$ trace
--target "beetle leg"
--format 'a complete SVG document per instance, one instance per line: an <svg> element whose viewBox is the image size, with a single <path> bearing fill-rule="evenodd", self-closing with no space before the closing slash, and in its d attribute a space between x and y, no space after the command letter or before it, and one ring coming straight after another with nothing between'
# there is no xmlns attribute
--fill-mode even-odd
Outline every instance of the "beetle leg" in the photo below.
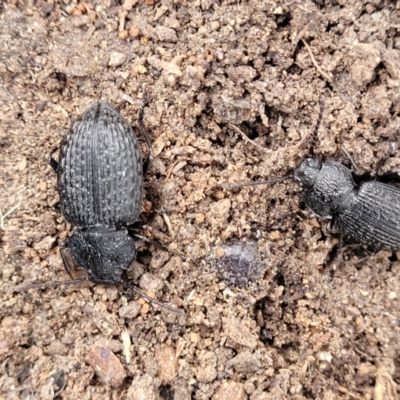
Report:
<svg viewBox="0 0 400 400"><path fill-rule="evenodd" d="M161 250L169 252L171 254L179 256L182 260L186 261L187 259L184 255L171 249L167 246L160 242L156 240L152 240L147 238L147 237L134 233L133 232L133 237L142 241L153 245L157 248Z"/></svg>
<svg viewBox="0 0 400 400"><path fill-rule="evenodd" d="M48 157L48 162L52 169L57 173L58 168L59 164L53 157L53 155L59 148L59 146L57 146L52 149Z"/></svg>
<svg viewBox="0 0 400 400"><path fill-rule="evenodd" d="M73 285L78 283L87 282L89 281L86 279L78 278L80 279L73 279L62 281L47 282L37 283L22 285L17 286L14 290L19 292L31 289L43 289L52 287L67 286Z"/></svg>
<svg viewBox="0 0 400 400"><path fill-rule="evenodd" d="M327 255L324 261L324 266L329 267L333 269L335 269L343 264L344 260L344 255L345 247L343 237L341 234L338 239L338 243L334 244L332 248L328 251Z"/></svg>
<svg viewBox="0 0 400 400"><path fill-rule="evenodd" d="M152 304L155 304L159 306L167 309L178 314L184 315L184 311L171 306L149 296L143 292L138 288L126 282L122 281L122 282L117 282L120 283L124 286L123 287L137 294L147 301L148 302ZM116 282L115 282L112 283L118 283Z"/></svg>
<svg viewBox="0 0 400 400"><path fill-rule="evenodd" d="M52 206L52 210L60 214L61 214L60 201L57 202L57 203Z"/></svg>
<svg viewBox="0 0 400 400"><path fill-rule="evenodd" d="M88 280L88 276L87 271L86 271L82 268L76 265L76 263L67 247L68 239L60 245L60 252L63 262L64 266L66 270L73 280L80 279L84 280Z"/></svg>
<svg viewBox="0 0 400 400"><path fill-rule="evenodd" d="M140 221L140 220L126 226L127 230L130 231L141 231L147 227L148 223L149 222Z"/></svg>
<svg viewBox="0 0 400 400"><path fill-rule="evenodd" d="M149 157L148 157L144 160L143 165L143 175L146 176L149 170L151 163L152 159Z"/></svg>

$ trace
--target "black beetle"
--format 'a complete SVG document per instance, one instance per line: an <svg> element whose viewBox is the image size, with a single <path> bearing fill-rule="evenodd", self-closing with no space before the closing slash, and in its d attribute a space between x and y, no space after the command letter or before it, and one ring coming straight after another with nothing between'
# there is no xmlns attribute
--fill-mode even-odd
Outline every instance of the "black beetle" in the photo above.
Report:
<svg viewBox="0 0 400 400"><path fill-rule="evenodd" d="M47 285L52 287L56 284L71 283L87 280L100 284L121 284L149 301L174 311L180 311L146 295L137 288L129 284L123 279L123 275L136 258L136 249L134 241L127 230L137 221L141 209L143 186L143 166L139 143L133 129L110 104L101 102L92 105L73 123L69 133L65 136L61 144L59 162L54 159L53 155L57 148L52 151L49 158L49 163L57 174L60 202L54 207L73 227L72 235L59 247L64 265L73 280ZM151 149L150 140L142 124L144 102L139 117L138 125Z"/></svg>
<svg viewBox="0 0 400 400"><path fill-rule="evenodd" d="M356 184L352 174L348 168L338 162L331 161L323 162L314 156L311 150L309 155L291 174L265 181L253 182L239 184L221 185L225 188L235 188L275 183L291 178L303 188L303 199L306 207L318 216L330 220L329 228L360 243L366 245L375 251L384 250L400 250L400 190L394 186L376 181L366 181ZM320 112L313 136L314 142L322 117L324 100L322 98Z"/></svg>
<svg viewBox="0 0 400 400"><path fill-rule="evenodd" d="M72 126L70 133L63 139L60 149L60 156L58 164L51 156L50 163L57 174L60 200L56 207L68 223L74 226L72 236L61 245L61 253L65 267L72 278L76 278L74 262L85 269L89 280L98 283L120 283L122 274L128 268L135 258L136 250L134 242L125 228L135 222L139 216L142 198L143 176L142 158L137 138L129 124L108 103L96 103L86 110Z"/></svg>

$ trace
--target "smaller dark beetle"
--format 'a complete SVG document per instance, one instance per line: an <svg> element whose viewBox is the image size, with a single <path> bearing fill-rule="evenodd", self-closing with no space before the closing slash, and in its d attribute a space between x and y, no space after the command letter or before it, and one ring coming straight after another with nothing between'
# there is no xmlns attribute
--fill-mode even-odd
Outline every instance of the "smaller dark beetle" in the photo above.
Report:
<svg viewBox="0 0 400 400"><path fill-rule="evenodd" d="M351 173L343 164L335 162L327 162L323 163L317 159L306 159L294 172L293 179L301 185L304 191L303 197L306 206L318 216L331 219L329 226L338 232L377 251L384 249L389 250L400 250L400 190L393 186L376 181L364 182L356 186Z"/></svg>
<svg viewBox="0 0 400 400"><path fill-rule="evenodd" d="M152 302L174 311L178 310L151 298L125 281L123 275L136 258L136 247L133 239L127 230L137 221L141 209L143 186L143 164L138 140L132 128L111 105L104 103L96 103L86 110L72 125L71 130L61 142L59 163L52 156L57 149L52 150L49 162L57 174L60 202L55 207L73 227L72 235L59 247L64 265L73 280L65 283L79 282L86 279L99 284L120 284ZM151 143L143 127L139 125L148 143ZM138 121L140 125L143 114L143 106Z"/></svg>
<svg viewBox="0 0 400 400"><path fill-rule="evenodd" d="M370 181L356 184L350 171L340 163L332 161L324 162L313 156L302 161L292 174L264 181L227 185L223 185L224 188L234 188L276 183L292 177L303 189L303 198L306 206L316 215L330 220L329 228L377 251L384 249L393 250L400 250L400 190L394 186L376 181ZM322 116L323 104L322 100L321 109L314 135L316 135Z"/></svg>

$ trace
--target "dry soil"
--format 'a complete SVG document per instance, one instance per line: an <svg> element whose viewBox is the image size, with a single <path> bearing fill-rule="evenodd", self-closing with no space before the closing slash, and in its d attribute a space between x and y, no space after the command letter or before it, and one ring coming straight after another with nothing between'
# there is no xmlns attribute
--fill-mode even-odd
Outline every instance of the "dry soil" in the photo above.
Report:
<svg viewBox="0 0 400 400"><path fill-rule="evenodd" d="M6 399L204 399L225 400L320 399L399 399L400 388L400 255L384 251L371 255L359 247L345 246L342 262L334 250L339 239L327 232L325 221L310 219L301 207L301 191L291 180L271 186L228 191L217 186L223 183L263 179L286 174L307 153L322 97L326 98L324 115L313 151L325 160L334 159L351 166L338 148L344 143L362 172L373 171L381 158L398 142L400 102L400 2L385 0L242 0L87 0L5 0L0 3L0 209L2 213L0 237L0 397ZM156 158L146 179L142 219L150 221L144 234L187 256L185 260L148 244L138 243L138 257L127 278L148 293L185 311L184 317L147 304L119 287L104 287L91 284L16 292L17 285L69 279L59 255L59 245L69 234L70 228L52 208L57 201L56 176L46 162L49 151L59 144L73 120L95 101L109 101L134 126L145 88L151 96L143 118L152 139ZM240 288L218 279L215 260L223 257L220 245L233 238L255 242L265 271L261 279ZM400 171L400 154L392 152L380 172ZM146 154L145 141L138 133Z"/></svg>

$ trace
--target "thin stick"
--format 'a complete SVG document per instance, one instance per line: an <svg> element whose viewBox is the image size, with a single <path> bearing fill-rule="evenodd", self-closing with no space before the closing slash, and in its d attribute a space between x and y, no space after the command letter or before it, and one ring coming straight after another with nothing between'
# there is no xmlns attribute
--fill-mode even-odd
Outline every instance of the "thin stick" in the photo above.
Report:
<svg viewBox="0 0 400 400"><path fill-rule="evenodd" d="M252 140L243 132L236 126L230 123L229 122L229 126L233 129L238 133L240 134L243 139L249 143L250 143L256 147L264 151L266 150L263 147Z"/></svg>
<svg viewBox="0 0 400 400"><path fill-rule="evenodd" d="M10 209L4 214L0 211L0 230L1 230L5 231L4 222L7 216L8 216L20 206L20 204L18 204L16 205Z"/></svg>
<svg viewBox="0 0 400 400"><path fill-rule="evenodd" d="M20 285L13 289L13 291L19 291L17 292L25 291L31 289L43 289L51 287L56 287L64 285L69 286L77 283L86 282L90 282L89 280L81 278L82 279L75 279L63 281L46 282L29 284L25 285Z"/></svg>
<svg viewBox="0 0 400 400"><path fill-rule="evenodd" d="M346 147L342 144L341 143L340 147L345 156L349 159L357 175L360 175L360 172L354 160L354 159L348 151Z"/></svg>
<svg viewBox="0 0 400 400"><path fill-rule="evenodd" d="M304 39L301 39L301 40L308 51L312 62L320 74L321 75L329 82L333 81L332 80L326 73L322 71L322 70L315 59L311 49L310 47Z"/></svg>
<svg viewBox="0 0 400 400"><path fill-rule="evenodd" d="M165 179L166 181L169 180L170 176L171 176L172 172L175 167L181 160L176 160L176 161L170 168L167 174Z"/></svg>
<svg viewBox="0 0 400 400"><path fill-rule="evenodd" d="M357 400L361 400L364 398L359 396L358 395L353 393L349 391L345 388L342 386L338 385L336 386L338 390L339 391L344 394L346 394L351 397Z"/></svg>
<svg viewBox="0 0 400 400"><path fill-rule="evenodd" d="M172 229L171 222L167 214L166 213L162 213L162 215L163 219L167 226L168 231L172 239L173 238L175 237L174 233Z"/></svg>

